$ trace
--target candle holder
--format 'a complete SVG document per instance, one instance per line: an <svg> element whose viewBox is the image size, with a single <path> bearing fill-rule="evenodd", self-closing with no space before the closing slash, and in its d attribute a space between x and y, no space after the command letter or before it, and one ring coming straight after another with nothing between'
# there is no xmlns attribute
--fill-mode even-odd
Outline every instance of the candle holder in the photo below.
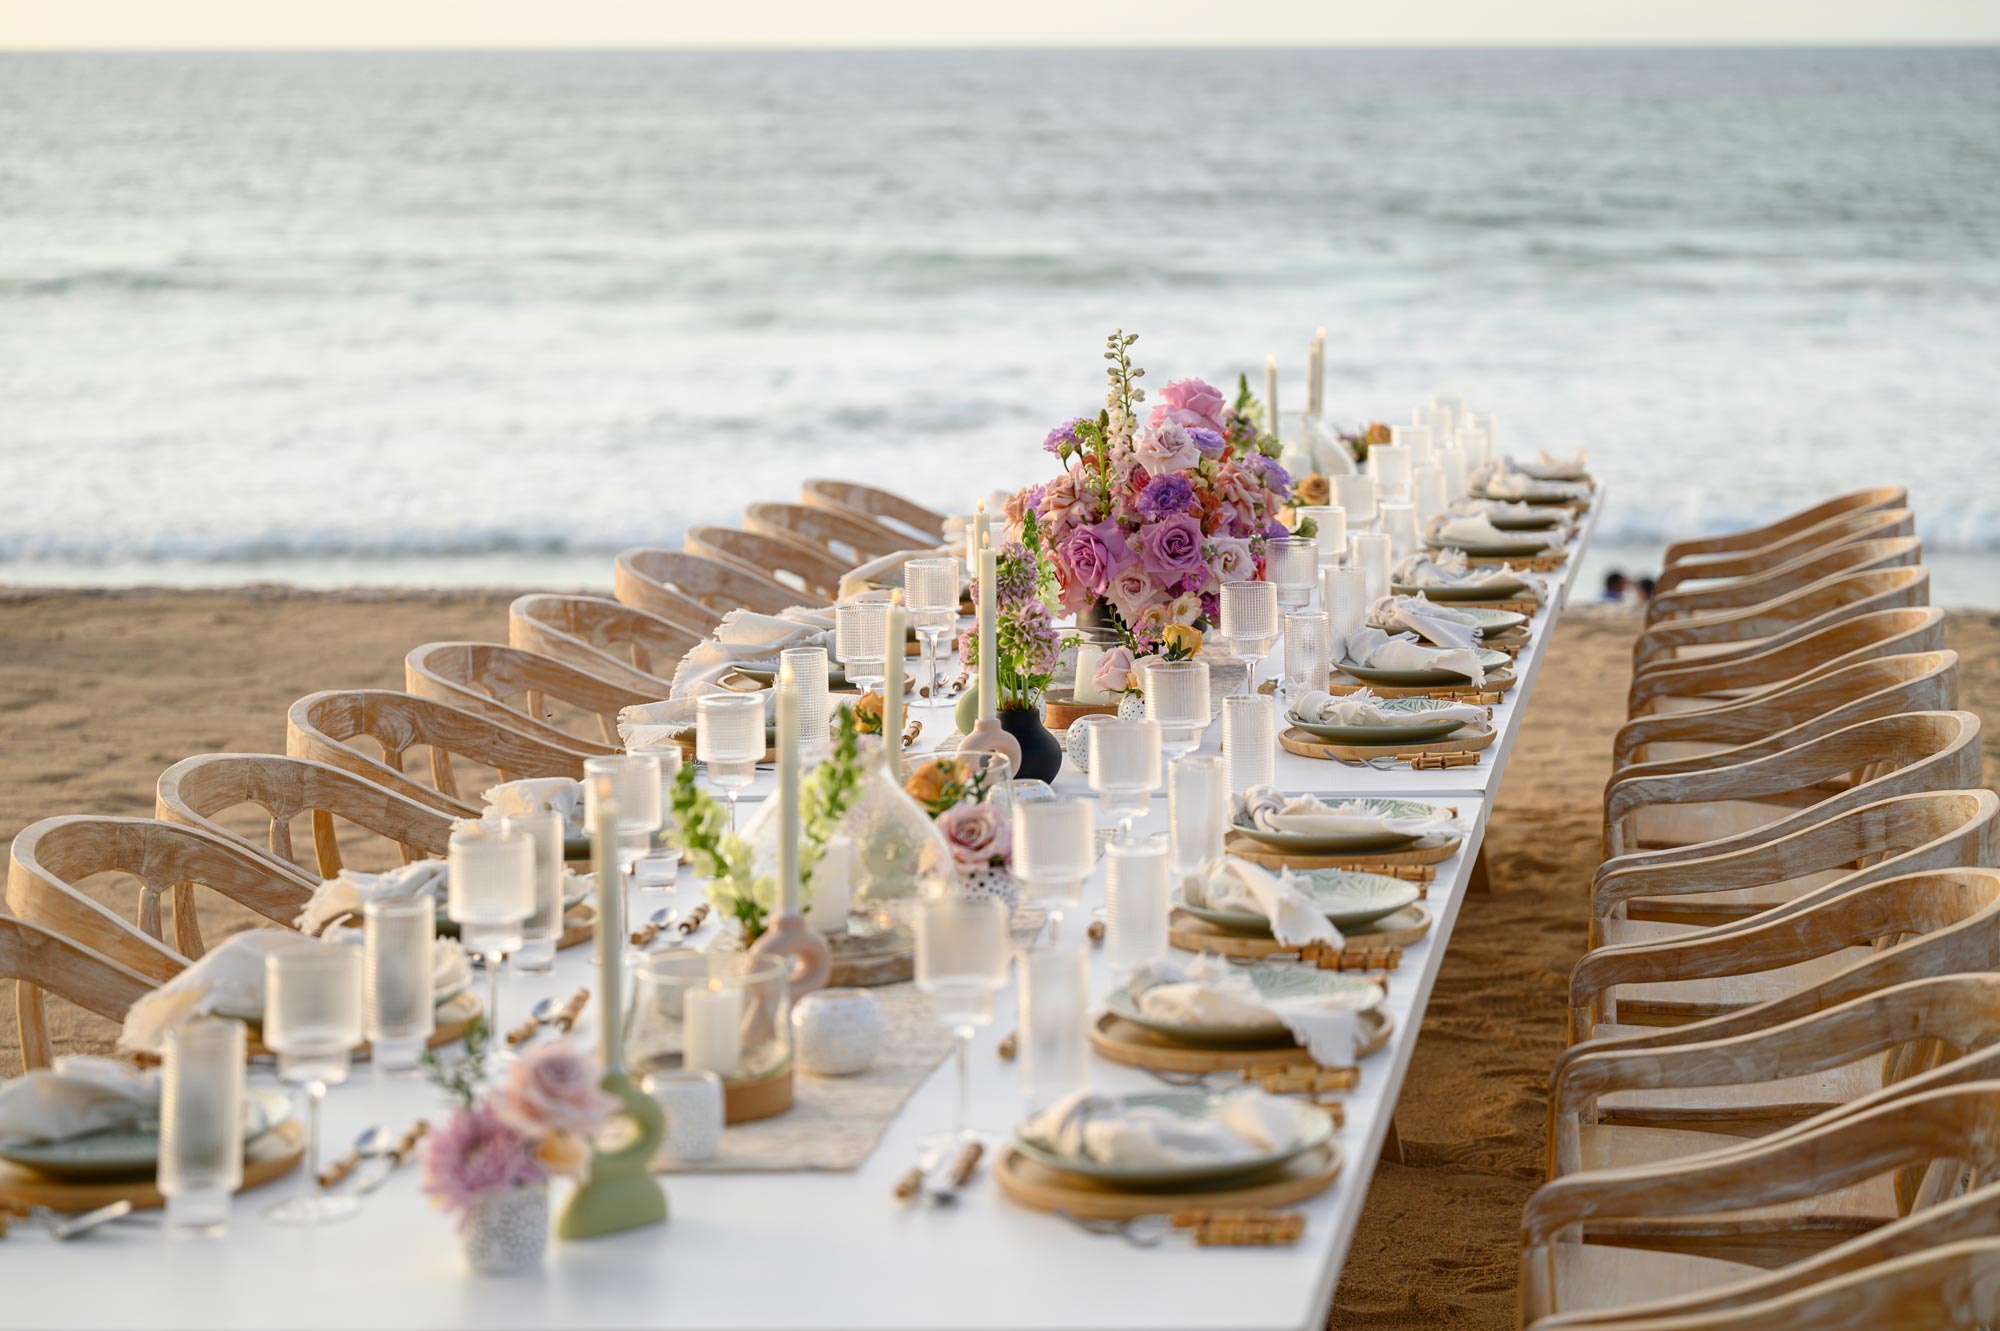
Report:
<svg viewBox="0 0 2000 1331"><path fill-rule="evenodd" d="M635 1071L649 1075L679 1070L711 1072L722 1080L725 1122L734 1124L772 1117L789 1109L794 1098L789 988L784 964L760 961L746 954L698 953L684 950L654 955L635 974L634 1010L625 1048Z"/></svg>

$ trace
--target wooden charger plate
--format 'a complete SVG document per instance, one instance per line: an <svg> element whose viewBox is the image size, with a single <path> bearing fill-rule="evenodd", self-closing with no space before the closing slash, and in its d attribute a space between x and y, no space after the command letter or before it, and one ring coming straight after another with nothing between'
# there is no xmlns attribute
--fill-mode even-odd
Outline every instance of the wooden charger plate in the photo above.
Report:
<svg viewBox="0 0 2000 1331"><path fill-rule="evenodd" d="M1243 1071L1266 1072L1281 1068L1317 1066L1305 1049L1294 1044L1260 1048L1200 1046L1178 1042L1108 1011L1099 1014L1089 1030L1090 1040L1099 1053L1112 1061L1162 1072L1206 1073L1216 1071ZM1379 1006L1357 1014L1362 1026L1362 1036L1356 1048L1356 1057L1366 1057L1384 1046L1393 1027L1392 1019Z"/></svg>
<svg viewBox="0 0 2000 1331"><path fill-rule="evenodd" d="M1277 953L1291 953L1299 950L1268 936L1234 933L1176 909L1170 913L1169 936L1170 944L1187 952L1213 952L1227 957L1260 958ZM1366 925L1340 931L1345 945L1361 947L1405 947L1422 939L1431 928L1432 918L1425 905L1414 903Z"/></svg>
<svg viewBox="0 0 2000 1331"><path fill-rule="evenodd" d="M128 1201L137 1209L156 1209L165 1203L152 1178L120 1180L60 1180L9 1162L0 1162L0 1204L43 1206L59 1212L82 1213L121 1200ZM273 1181L291 1171L305 1155L307 1140L306 1125L296 1116L245 1144L242 1189L249 1189Z"/></svg>
<svg viewBox="0 0 2000 1331"><path fill-rule="evenodd" d="M1039 1211L1064 1211L1084 1219L1122 1220L1185 1209L1278 1207L1297 1203L1320 1193L1336 1179L1343 1161L1339 1147L1330 1141L1271 1172L1247 1181L1169 1191L1142 1192L1124 1191L1040 1165L1010 1146L1002 1148L992 1170L997 1185L1012 1200Z"/></svg>
<svg viewBox="0 0 2000 1331"><path fill-rule="evenodd" d="M1418 744L1356 745L1340 744L1318 738L1296 727L1285 727L1278 736L1280 745L1289 753L1312 759L1365 761L1376 758L1431 753L1475 752L1489 747L1497 737L1497 732L1490 722L1471 722L1444 739Z"/></svg>
<svg viewBox="0 0 2000 1331"><path fill-rule="evenodd" d="M1389 698L1408 697L1426 697L1455 700L1478 701L1482 695L1497 695L1513 687L1518 678L1510 665L1487 671L1483 683L1475 686L1468 682L1458 685L1396 686L1368 683L1338 670L1330 672L1327 691L1336 695L1345 695L1367 689L1379 697Z"/></svg>
<svg viewBox="0 0 2000 1331"><path fill-rule="evenodd" d="M1406 846L1392 850L1359 851L1342 854L1317 854L1281 851L1238 831L1232 830L1225 834L1225 853L1268 868L1308 870L1326 868L1347 868L1361 865L1378 866L1416 866L1440 863L1455 854L1462 843L1462 837L1441 833L1429 834Z"/></svg>
<svg viewBox="0 0 2000 1331"><path fill-rule="evenodd" d="M466 989L438 1006L435 1012L435 1028L426 1046L436 1048L463 1038L472 1019L483 1012L483 1003L474 991L480 982L475 979ZM248 1052L251 1057L271 1057L273 1053L261 1042L261 1022L245 1022L248 1029ZM369 1046L364 1043L355 1050L355 1059L368 1058Z"/></svg>

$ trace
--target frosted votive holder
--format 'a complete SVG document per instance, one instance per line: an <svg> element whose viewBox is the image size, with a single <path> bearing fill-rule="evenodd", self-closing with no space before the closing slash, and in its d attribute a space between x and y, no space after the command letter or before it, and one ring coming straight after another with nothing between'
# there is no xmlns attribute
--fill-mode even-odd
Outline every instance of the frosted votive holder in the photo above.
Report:
<svg viewBox="0 0 2000 1331"><path fill-rule="evenodd" d="M167 1220L175 1229L216 1236L224 1232L232 1196L242 1184L244 1135L247 1028L240 1021L200 1017L171 1028L164 1038L157 1187L167 1199Z"/></svg>
<svg viewBox="0 0 2000 1331"><path fill-rule="evenodd" d="M698 1163L712 1160L719 1152L725 1120L724 1082L715 1072L701 1069L682 1068L652 1072L641 1079L641 1088L659 1104L665 1120L665 1136L659 1153L667 1160L685 1163Z"/></svg>

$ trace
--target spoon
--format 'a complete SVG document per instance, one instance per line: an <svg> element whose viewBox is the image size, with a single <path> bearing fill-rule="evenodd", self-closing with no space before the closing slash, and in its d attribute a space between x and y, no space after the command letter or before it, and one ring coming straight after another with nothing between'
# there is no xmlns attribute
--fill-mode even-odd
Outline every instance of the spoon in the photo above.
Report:
<svg viewBox="0 0 2000 1331"><path fill-rule="evenodd" d="M679 918L679 913L674 907L661 907L650 915L645 925L632 933L631 942L635 947L644 948L658 936L660 932Z"/></svg>
<svg viewBox="0 0 2000 1331"><path fill-rule="evenodd" d="M508 1032L507 1041L510 1046L519 1046L530 1039L556 1016L559 1009L558 1001L551 995L536 1002L531 1009L529 1018Z"/></svg>
<svg viewBox="0 0 2000 1331"><path fill-rule="evenodd" d="M384 1153L392 1143L385 1128L378 1123L364 1129L356 1138L348 1153L322 1172L318 1180L320 1187L330 1189L344 1181L364 1160Z"/></svg>
<svg viewBox="0 0 2000 1331"><path fill-rule="evenodd" d="M49 1225L49 1233L59 1242L82 1236L102 1226L130 1214L134 1208L129 1200L121 1199L66 1221Z"/></svg>

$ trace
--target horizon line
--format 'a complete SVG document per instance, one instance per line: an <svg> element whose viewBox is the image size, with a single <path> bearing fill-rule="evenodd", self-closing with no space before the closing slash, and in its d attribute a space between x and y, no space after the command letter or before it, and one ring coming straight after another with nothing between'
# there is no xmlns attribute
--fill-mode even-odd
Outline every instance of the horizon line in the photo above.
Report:
<svg viewBox="0 0 2000 1331"><path fill-rule="evenodd" d="M1207 51L1272 53L1317 52L1484 51L1909 51L2000 50L2000 37L1956 40L1906 41L1853 40L1579 41L1462 41L1249 43L1201 41L1138 43L984 43L830 44L790 46L726 44L595 44L529 43L493 45L436 44L291 46L274 45L136 46L10 46L0 42L0 55L224 55L567 54L726 54L767 55L973 53L1129 53Z"/></svg>

